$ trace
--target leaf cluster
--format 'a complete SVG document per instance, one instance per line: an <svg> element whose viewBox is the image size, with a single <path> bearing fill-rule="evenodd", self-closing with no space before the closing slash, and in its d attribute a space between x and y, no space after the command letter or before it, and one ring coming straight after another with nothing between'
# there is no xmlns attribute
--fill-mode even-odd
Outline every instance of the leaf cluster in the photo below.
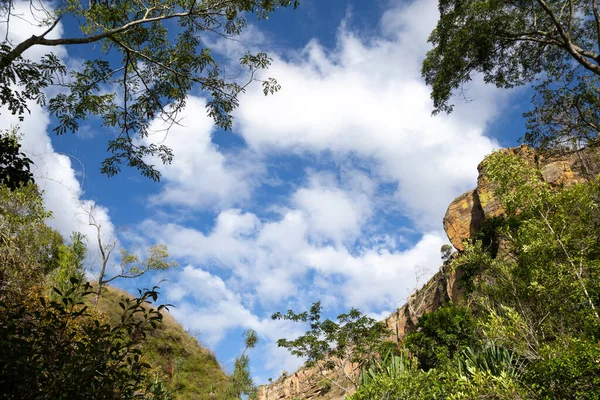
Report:
<svg viewBox="0 0 600 400"><path fill-rule="evenodd" d="M232 126L232 112L238 105L238 97L251 82L258 79L256 74L270 65L271 59L264 53L248 53L239 58L239 70L227 71L212 54L208 43L237 38L247 26L247 17L253 14L260 19L265 19L279 7L298 7L299 0L153 0L142 2L131 0L120 1L100 0L85 1L67 0L54 11L44 10L49 17L41 24L48 29L40 35L35 35L17 44L6 41L0 43L0 104L22 119L28 110L28 101L35 101L48 109L57 121L54 131L58 134L77 131L84 120L99 117L103 127L112 135L107 147L109 155L102 163L101 172L110 176L117 174L124 164L137 169L145 176L158 181L160 173L148 160L155 156L165 164L173 160L172 150L164 144L148 143L147 137L161 127L151 126L155 122L164 123L166 130L180 122L179 114L185 109L187 97L194 91L199 91L208 98L207 111L218 127L229 130ZM96 57L84 61L80 69L69 69L51 52L37 62L25 59L22 54L32 46L94 46L94 51L101 51ZM79 22L81 33L50 40L49 35L62 19ZM276 92L280 87L273 78L261 79L265 95ZM60 86L61 91L47 101L43 90L51 85ZM0 17L11 18L14 0L9 0L9 5L1 10Z"/></svg>
<svg viewBox="0 0 600 400"><path fill-rule="evenodd" d="M403 343L418 361L419 367L426 371L436 367L451 359L464 348L475 344L475 336L476 322L467 308L450 304L435 311L423 315L419 320L415 331L406 336Z"/></svg>
<svg viewBox="0 0 600 400"><path fill-rule="evenodd" d="M310 328L305 334L293 340L283 339L278 340L278 346L286 348L292 354L306 359L305 364L310 367L322 361L325 369L336 369L337 360L362 365L378 353L390 333L385 324L363 314L353 307L348 313L344 313L337 316L337 322L329 319L322 320L322 307L319 301L311 306L310 310L298 314L289 309L285 314L278 312L272 315L272 319L307 323Z"/></svg>
<svg viewBox="0 0 600 400"><path fill-rule="evenodd" d="M596 0L533 1L513 0L439 0L440 18L428 41L434 46L427 54L422 66L422 76L432 88L431 96L434 104L434 113L453 111L452 97L458 94L469 100L464 85L477 76L482 76L485 82L500 88L510 88L531 83L535 91L532 109L525 113L528 131L522 139L527 143L552 150L595 144L599 130L598 106L600 95L598 91L600 30L600 14Z"/></svg>
<svg viewBox="0 0 600 400"><path fill-rule="evenodd" d="M104 321L83 303L74 299L92 294L90 284L71 279L71 289L65 292L55 289L59 300L51 300L33 293L31 299L20 307L8 307L1 302L0 333L0 390L2 398L11 399L35 399L84 398L95 399L122 399L145 398L144 394L148 386L147 373L150 367L144 360L139 347L149 330L161 323L163 305L155 309L148 306L150 300L156 301L158 294L156 289L140 291L139 297L121 302L122 313L119 323L112 325Z"/></svg>
<svg viewBox="0 0 600 400"><path fill-rule="evenodd" d="M31 171L32 161L20 150L21 146L14 131L0 134L0 185L6 186L13 191L20 187L29 183L33 183L33 175Z"/></svg>

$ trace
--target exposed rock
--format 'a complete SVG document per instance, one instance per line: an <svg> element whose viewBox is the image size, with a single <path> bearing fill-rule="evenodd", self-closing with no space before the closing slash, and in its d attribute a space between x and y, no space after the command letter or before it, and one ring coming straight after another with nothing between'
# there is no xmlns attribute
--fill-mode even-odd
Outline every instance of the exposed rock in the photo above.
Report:
<svg viewBox="0 0 600 400"><path fill-rule="evenodd" d="M484 219L503 214L503 208L499 201L494 195L494 188L485 175L485 167L486 159L478 165L479 176L477 182L477 188L458 197L450 204L444 218L444 228L452 245L459 251L464 250L463 242L471 237L481 226ZM585 150L549 156L543 156L538 154L530 147L523 145L519 147L501 150L504 152L518 156L527 163L540 168L541 174L541 179L549 183L554 187L566 186L584 181L596 175L600 166L599 160L600 150Z"/></svg>
<svg viewBox="0 0 600 400"><path fill-rule="evenodd" d="M258 392L258 400L290 400L295 399L318 400L338 400L345 399L353 390L346 391L335 385L330 380L334 381L347 388L352 387L340 371L323 371L316 367L302 367L293 374L283 376L270 384L260 386ZM443 266L423 287L408 298L407 303L392 314L384 321L392 333L392 340L399 341L414 328L420 316L424 314L435 310L456 296L459 290L456 284L457 276L452 273L446 273Z"/></svg>
<svg viewBox="0 0 600 400"><path fill-rule="evenodd" d="M462 195L455 199L450 205L444 217L443 222L444 229L454 247L459 250L464 250L462 240L472 236L480 227L481 222L483 221L484 215L478 195L477 190L473 190Z"/></svg>
<svg viewBox="0 0 600 400"><path fill-rule="evenodd" d="M479 175L476 189L463 194L451 203L444 218L444 228L451 242L459 252L464 250L463 243L479 230L484 219L503 214L503 207L494 195L494 187L485 177L485 159L478 167ZM392 333L392 340L400 342L405 335L414 329L420 316L437 309L449 301L460 301L463 291L460 285L461 271L447 271L445 264L423 287L408 298L406 303L384 321ZM540 168L541 178L555 187L566 186L589 179L600 173L600 150L589 150L543 157L527 146L502 150L518 156L529 163ZM350 394L332 384L328 384L328 379L342 383L344 379L342 372L328 371L324 373L317 367L300 369L291 375L282 376L271 384L259 387L258 400L287 400L298 399L315 400L328 399L332 400L343 399ZM509 246L500 240L497 256L502 258L511 256ZM452 258L456 257L460 253L455 253Z"/></svg>

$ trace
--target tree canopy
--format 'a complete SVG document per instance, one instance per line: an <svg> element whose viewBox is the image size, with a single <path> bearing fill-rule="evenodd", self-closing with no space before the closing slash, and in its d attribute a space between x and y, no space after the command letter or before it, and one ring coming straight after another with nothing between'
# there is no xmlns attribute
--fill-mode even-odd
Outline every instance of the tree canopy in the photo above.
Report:
<svg viewBox="0 0 600 400"><path fill-rule="evenodd" d="M271 59L264 53L247 53L239 59L239 71L228 71L212 56L210 44L219 39L230 39L240 35L246 26L248 15L253 14L260 19L265 19L279 7L297 7L300 0L205 0L97 1L61 0L50 10L44 3L30 0L29 5L35 9L39 25L46 30L17 43L11 41L11 20L20 17L16 11L17 0L0 2L0 20L7 28L6 36L0 43L0 107L23 119L32 101L46 106L59 123L53 129L58 134L77 131L82 120L96 116L112 136L107 147L109 155L102 164L101 171L110 176L118 173L123 164L139 169L142 174L155 180L159 179L159 172L144 160L152 154L168 164L173 158L172 150L161 144L142 144L138 139L148 137L150 124L157 117L169 124L175 124L191 90L200 90L208 97L207 110L219 128L230 129L232 124L231 112L238 106L238 96L256 77L256 71L269 67ZM96 57L85 60L78 68L69 67L51 51L57 46L80 46L94 44ZM60 23L79 25L79 32L56 38L52 34ZM49 52L38 60L26 59L24 52L33 47L47 48ZM273 93L279 89L277 82L270 78L262 82L264 94ZM50 86L59 86L59 92L48 99L45 90Z"/></svg>
<svg viewBox="0 0 600 400"><path fill-rule="evenodd" d="M7 132L0 135L0 184L5 186L11 190L15 190L23 185L33 181L33 176L30 170L32 161L21 151L21 146L14 132Z"/></svg>
<svg viewBox="0 0 600 400"><path fill-rule="evenodd" d="M475 74L481 74L485 82L505 89L533 82L536 90L532 110L524 115L528 118L528 131L524 139L531 144L552 147L574 141L581 144L595 144L600 126L598 110L600 95L597 83L600 76L600 13L597 0L567 0L561 1L535 0L531 1L511 0L439 0L440 20L428 40L435 46L428 53L423 65L422 74L427 84L431 85L435 112L452 112L451 96L462 91L464 84L472 79Z"/></svg>

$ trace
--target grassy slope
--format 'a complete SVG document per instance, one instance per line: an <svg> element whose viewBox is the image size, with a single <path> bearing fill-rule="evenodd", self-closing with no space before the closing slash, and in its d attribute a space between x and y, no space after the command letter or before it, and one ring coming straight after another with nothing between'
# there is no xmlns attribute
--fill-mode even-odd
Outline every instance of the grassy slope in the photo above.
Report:
<svg viewBox="0 0 600 400"><path fill-rule="evenodd" d="M224 391L229 379L219 365L213 353L201 346L198 341L187 333L168 313L164 313L163 324L148 335L147 342L143 347L143 353L149 363L162 377L174 394L176 399L208 399L212 387L217 398L225 398ZM118 289L111 287L104 291L97 309L105 313L114 321L120 314L119 302L123 297L132 295Z"/></svg>

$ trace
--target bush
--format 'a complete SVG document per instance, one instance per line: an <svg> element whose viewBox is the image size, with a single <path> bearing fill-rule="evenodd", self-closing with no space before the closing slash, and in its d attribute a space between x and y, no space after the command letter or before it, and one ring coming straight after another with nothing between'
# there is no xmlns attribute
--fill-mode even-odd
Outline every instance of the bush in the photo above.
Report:
<svg viewBox="0 0 600 400"><path fill-rule="evenodd" d="M156 382L150 383L147 378L150 366L144 362L139 346L144 340L147 331L162 321L161 306L156 310L147 306L149 300L157 300L156 288L141 292L138 298L124 300L120 305L122 310L120 322L112 326L96 313L89 310L83 303L73 300L91 294L90 286L73 279L71 287L65 294L56 289L59 300L50 300L34 290L21 307L9 307L0 302L0 399L122 399L145 398L145 391L151 391L150 398L157 399Z"/></svg>
<svg viewBox="0 0 600 400"><path fill-rule="evenodd" d="M476 322L467 308L450 304L423 316L418 320L417 331L407 335L404 341L405 345L417 359L421 368L426 371L437 366L454 357L461 349L475 344L475 330Z"/></svg>
<svg viewBox="0 0 600 400"><path fill-rule="evenodd" d="M542 359L531 364L526 375L526 380L541 399L600 399L600 343L576 339L572 339L554 343L541 349Z"/></svg>

